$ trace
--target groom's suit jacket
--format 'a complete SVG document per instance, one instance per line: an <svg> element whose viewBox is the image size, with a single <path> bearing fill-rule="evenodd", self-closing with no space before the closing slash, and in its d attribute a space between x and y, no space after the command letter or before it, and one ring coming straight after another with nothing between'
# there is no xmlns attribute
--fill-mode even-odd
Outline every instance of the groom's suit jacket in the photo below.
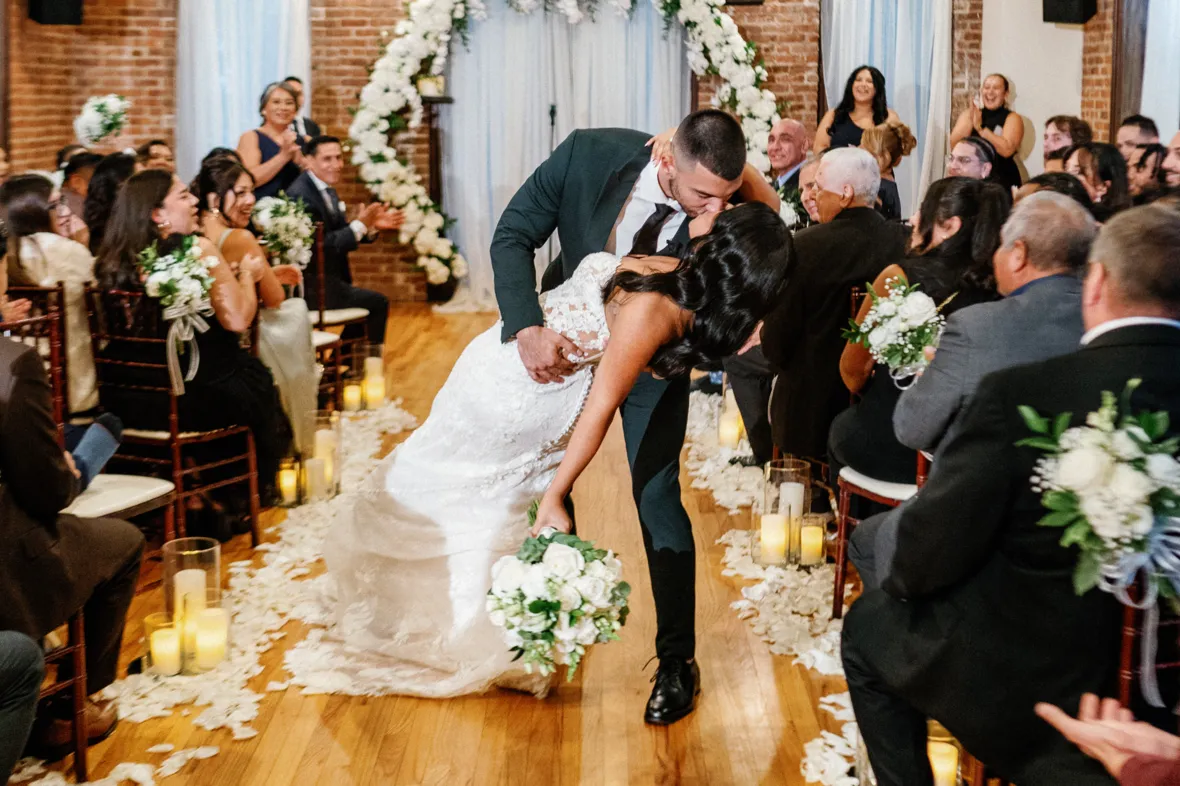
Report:
<svg viewBox="0 0 1180 786"><path fill-rule="evenodd" d="M593 129L573 131L556 149L550 157L538 167L512 198L497 224L490 249L495 281L495 291L503 322L502 340L507 341L524 328L544 324L536 286L534 255L556 229L562 250L542 277L542 292L552 288L569 278L585 255L605 250L611 232L642 170L650 162L650 148L645 146L651 135L627 129ZM689 221L685 220L671 243L661 253L678 256L687 243Z"/></svg>

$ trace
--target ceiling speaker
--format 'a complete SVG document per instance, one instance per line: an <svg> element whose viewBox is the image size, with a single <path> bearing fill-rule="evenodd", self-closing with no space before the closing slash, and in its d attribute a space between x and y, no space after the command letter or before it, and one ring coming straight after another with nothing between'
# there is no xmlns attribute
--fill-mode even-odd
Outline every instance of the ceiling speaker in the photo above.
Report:
<svg viewBox="0 0 1180 786"><path fill-rule="evenodd" d="M1084 24L1097 13L1097 0L1043 0L1043 22L1050 23Z"/></svg>
<svg viewBox="0 0 1180 786"><path fill-rule="evenodd" d="M30 19L41 24L54 25L81 25L83 21L83 0L28 0L28 14Z"/></svg>

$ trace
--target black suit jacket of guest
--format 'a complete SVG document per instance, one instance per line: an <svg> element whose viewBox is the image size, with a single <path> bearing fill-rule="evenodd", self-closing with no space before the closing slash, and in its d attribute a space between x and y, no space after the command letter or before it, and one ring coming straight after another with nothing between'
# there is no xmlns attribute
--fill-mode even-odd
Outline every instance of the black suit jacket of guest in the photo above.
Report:
<svg viewBox="0 0 1180 786"><path fill-rule="evenodd" d="M1078 352L988 375L935 460L928 483L901 512L896 552L881 589L866 593L850 610L843 634L863 652L875 652L874 663L895 693L946 725L970 751L1009 780L1041 784L1049 749L1064 750L1057 732L1034 715L1034 702L1047 701L1074 713L1083 692L1112 695L1118 664L1121 607L1113 596L1096 589L1078 597L1071 582L1079 551L1058 545L1063 530L1036 525L1046 512L1030 484L1034 464L1044 451L1014 445L1030 433L1017 411L1024 404L1051 418L1069 411L1072 425L1084 425L1086 414L1099 409L1102 390L1121 394L1129 378L1143 379L1132 400L1132 410L1170 411L1175 431L1180 409L1180 328L1147 325L1123 327L1099 336Z"/></svg>
<svg viewBox="0 0 1180 786"><path fill-rule="evenodd" d="M640 175L650 161L649 134L627 129L591 129L572 132L515 193L497 224L490 249L496 295L503 321L502 340L507 341L524 328L543 324L534 266L534 253L557 231L562 251L542 276L542 292L553 288L570 277L587 254L604 251L615 223ZM659 253L678 257L687 244L689 220L684 220L669 246Z"/></svg>
<svg viewBox="0 0 1180 786"><path fill-rule="evenodd" d="M796 233L793 239L798 262L780 306L766 318L762 334L763 353L778 374L771 405L771 416L775 443L787 454L821 459L826 453L828 431L833 419L849 405L849 395L839 375L839 359L846 343L841 334L850 319L850 295L852 288L872 282L883 269L903 255L908 229L887 222L872 208L859 207L843 210L830 223L813 226Z"/></svg>
<svg viewBox="0 0 1180 786"><path fill-rule="evenodd" d="M359 245L354 233L345 216L339 209L329 211L324 198L308 172L303 172L286 191L288 197L302 200L313 220L324 224L324 255L326 259L324 270L326 279L336 279L347 284L353 283L349 262L349 253ZM308 290L318 293L318 271L314 266L321 262L314 256L305 274L305 285Z"/></svg>
<svg viewBox="0 0 1180 786"><path fill-rule="evenodd" d="M74 596L71 565L86 560L89 555L67 536L69 516L59 516L59 512L71 503L78 492L78 481L66 464L53 417L50 386L43 362L35 349L0 336L0 630L17 630L38 639L67 618L80 604Z"/></svg>

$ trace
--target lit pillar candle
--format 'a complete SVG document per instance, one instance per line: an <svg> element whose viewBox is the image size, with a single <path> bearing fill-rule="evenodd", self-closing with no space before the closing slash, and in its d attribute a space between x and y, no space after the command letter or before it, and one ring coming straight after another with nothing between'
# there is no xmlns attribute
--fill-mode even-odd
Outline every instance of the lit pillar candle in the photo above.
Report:
<svg viewBox="0 0 1180 786"><path fill-rule="evenodd" d="M367 409L375 409L381 406L385 399L385 381L383 376L374 376L372 377L367 377L364 383L364 390Z"/></svg>
<svg viewBox="0 0 1180 786"><path fill-rule="evenodd" d="M934 741L928 741L928 753L934 777L934 786L956 786L958 782L959 752L955 745L946 742Z"/></svg>
<svg viewBox="0 0 1180 786"><path fill-rule="evenodd" d="M383 358L379 357L366 357L364 365L365 378L368 379L384 376L384 367Z"/></svg>
<svg viewBox="0 0 1180 786"><path fill-rule="evenodd" d="M298 494L298 477L296 469L292 467L280 469L278 480L282 501L284 505L293 505L297 502Z"/></svg>
<svg viewBox="0 0 1180 786"><path fill-rule="evenodd" d="M166 676L177 675L181 670L180 637L178 631L172 628L162 628L152 632L149 644L152 671Z"/></svg>
<svg viewBox="0 0 1180 786"><path fill-rule="evenodd" d="M343 404L345 411L353 412L361 410L362 406L362 387L358 384L350 384L344 386L343 395Z"/></svg>
<svg viewBox="0 0 1180 786"><path fill-rule="evenodd" d="M723 413L719 420L718 431L718 439L720 446L724 448L737 449L741 436L741 423L740 418L734 413Z"/></svg>
<svg viewBox="0 0 1180 786"><path fill-rule="evenodd" d="M814 565L822 562L824 558L824 532L823 527L811 525L801 527L801 553L800 564L805 565Z"/></svg>
<svg viewBox="0 0 1180 786"><path fill-rule="evenodd" d="M220 608L207 608L196 614L196 664L198 669L207 670L215 667L225 659L228 643L229 616L227 610Z"/></svg>
<svg viewBox="0 0 1180 786"><path fill-rule="evenodd" d="M179 571L173 576L174 598L173 617L179 620L186 615L194 613L206 608L207 578L205 570L193 568Z"/></svg>
<svg viewBox="0 0 1180 786"><path fill-rule="evenodd" d="M780 564L785 560L787 543L788 523L787 516L780 514L762 514L760 525L760 535L761 563L766 564Z"/></svg>
<svg viewBox="0 0 1180 786"><path fill-rule="evenodd" d="M333 482L335 469L334 465L338 446L337 435L334 430L326 428L315 431L313 457L324 461L324 470L325 488L330 487Z"/></svg>
<svg viewBox="0 0 1180 786"><path fill-rule="evenodd" d="M328 480L326 472L325 460L321 458L309 458L304 463L306 478L306 488L309 499L320 500L327 496L328 486Z"/></svg>
<svg viewBox="0 0 1180 786"><path fill-rule="evenodd" d="M732 388L730 388L725 391L723 398L723 402L722 413L729 413L737 411L737 406L735 394Z"/></svg>

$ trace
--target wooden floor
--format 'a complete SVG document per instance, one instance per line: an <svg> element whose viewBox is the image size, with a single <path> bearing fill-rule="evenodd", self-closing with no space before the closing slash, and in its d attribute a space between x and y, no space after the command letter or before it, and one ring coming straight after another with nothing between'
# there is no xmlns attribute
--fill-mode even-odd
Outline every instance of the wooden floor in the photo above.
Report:
<svg viewBox="0 0 1180 786"><path fill-rule="evenodd" d="M304 696L295 690L266 694L254 726L261 733L249 741L233 742L228 731L209 732L192 728L187 716L121 726L109 740L91 749L92 776L102 777L119 761L159 762L163 756L146 754L147 747L166 741L180 748L217 744L220 755L188 764L182 772L163 781L168 786L231 784L247 786L399 784L710 784L803 784L799 768L804 742L838 726L815 709L820 695L842 689L841 680L821 677L770 653L728 606L739 597L739 583L719 575L723 548L713 544L718 536L737 524L704 493L686 488L684 502L695 526L698 552L697 651L703 675L703 693L697 713L668 728L647 727L641 720L655 664L644 666L653 654L654 611L622 442L617 422L605 446L576 489L580 534L619 551L636 594L622 641L593 649L573 684L563 684L543 702L507 691L454 700ZM394 395L404 397L404 407L422 419L464 344L493 322L489 315L435 316L424 307L397 307L391 319L387 347ZM123 661L141 654L141 617L162 605L158 588L142 591L132 608ZM252 684L261 692L269 681L287 678L281 668L283 645L301 636L298 626L290 625L288 637L263 657L266 669ZM225 562L248 557L248 538L240 537L227 548Z"/></svg>

